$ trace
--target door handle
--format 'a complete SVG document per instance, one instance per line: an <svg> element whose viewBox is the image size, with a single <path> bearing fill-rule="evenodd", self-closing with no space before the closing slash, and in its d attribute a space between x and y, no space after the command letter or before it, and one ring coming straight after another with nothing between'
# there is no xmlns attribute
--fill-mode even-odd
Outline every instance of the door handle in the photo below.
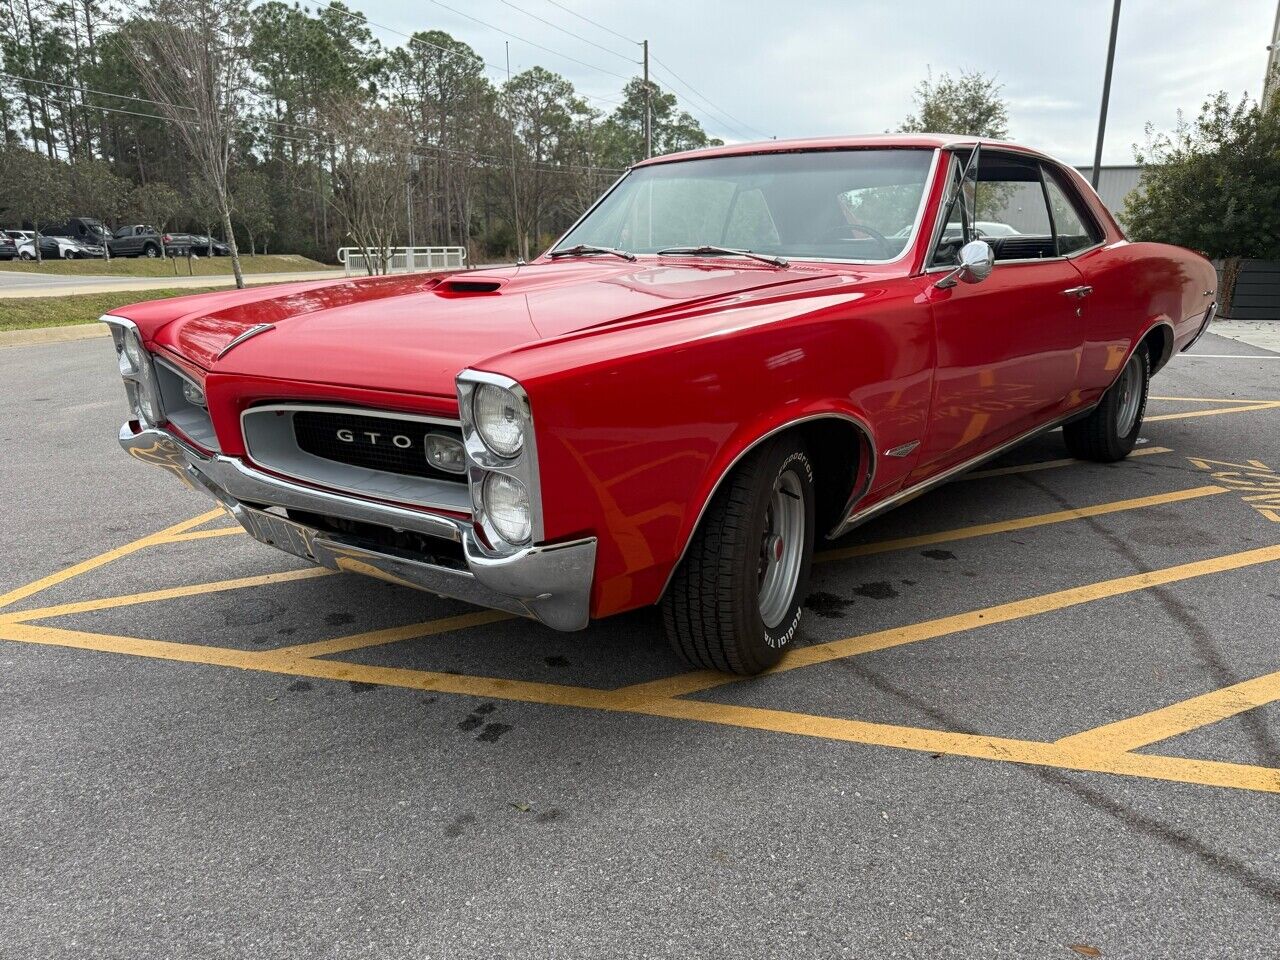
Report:
<svg viewBox="0 0 1280 960"><path fill-rule="evenodd" d="M1087 284L1074 287L1061 291L1065 296L1081 299L1088 296L1093 292L1093 288Z"/></svg>

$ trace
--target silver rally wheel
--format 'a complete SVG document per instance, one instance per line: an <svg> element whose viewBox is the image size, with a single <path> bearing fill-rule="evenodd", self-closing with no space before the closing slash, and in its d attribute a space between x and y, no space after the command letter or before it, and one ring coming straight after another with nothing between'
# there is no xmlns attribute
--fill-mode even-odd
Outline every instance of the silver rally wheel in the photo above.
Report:
<svg viewBox="0 0 1280 960"><path fill-rule="evenodd" d="M1150 379L1150 358L1145 345L1139 345L1132 353L1116 380L1103 396L1097 406L1084 417L1063 426L1063 437L1069 452L1076 458L1101 462L1115 462L1127 456L1136 444L1142 425Z"/></svg>
<svg viewBox="0 0 1280 960"><path fill-rule="evenodd" d="M800 626L815 536L815 472L803 440L792 432L768 439L744 458L717 488L661 601L665 631L674 650L691 666L747 675L758 673L776 664L796 638Z"/></svg>
<svg viewBox="0 0 1280 960"><path fill-rule="evenodd" d="M1126 437L1133 429L1144 398L1144 371L1143 358L1135 354L1127 363L1116 386L1118 393L1116 408L1116 433L1118 437Z"/></svg>
<svg viewBox="0 0 1280 960"><path fill-rule="evenodd" d="M804 502L799 480L794 471L785 471L777 477L766 511L765 525L760 558L759 612L764 625L769 628L776 628L787 615L795 594L804 558L805 544L805 519Z"/></svg>

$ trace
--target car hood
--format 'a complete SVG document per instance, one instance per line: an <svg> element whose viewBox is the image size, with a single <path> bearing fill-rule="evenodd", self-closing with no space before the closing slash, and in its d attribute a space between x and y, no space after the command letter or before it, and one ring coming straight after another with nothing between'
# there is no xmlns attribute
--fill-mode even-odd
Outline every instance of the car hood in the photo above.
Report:
<svg viewBox="0 0 1280 960"><path fill-rule="evenodd" d="M116 312L138 322L148 339L209 371L238 375L451 396L458 371L529 342L685 307L733 300L753 291L820 279L830 272L807 264L787 270L713 262L633 263L590 260L467 272L445 276L410 275L286 285L162 301ZM273 327L233 345L233 341L263 323ZM166 304L172 304L167 321L157 322Z"/></svg>

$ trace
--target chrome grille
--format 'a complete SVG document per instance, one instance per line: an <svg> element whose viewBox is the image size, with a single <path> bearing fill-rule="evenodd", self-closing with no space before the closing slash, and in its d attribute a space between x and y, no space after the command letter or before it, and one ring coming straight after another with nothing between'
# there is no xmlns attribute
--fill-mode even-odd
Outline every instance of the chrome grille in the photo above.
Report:
<svg viewBox="0 0 1280 960"><path fill-rule="evenodd" d="M460 475L439 470L427 462L424 447L425 437L431 433L446 435L461 442L461 428L413 421L335 412L300 411L293 416L293 428L298 447L308 453L326 459L379 471L458 482L463 479Z"/></svg>

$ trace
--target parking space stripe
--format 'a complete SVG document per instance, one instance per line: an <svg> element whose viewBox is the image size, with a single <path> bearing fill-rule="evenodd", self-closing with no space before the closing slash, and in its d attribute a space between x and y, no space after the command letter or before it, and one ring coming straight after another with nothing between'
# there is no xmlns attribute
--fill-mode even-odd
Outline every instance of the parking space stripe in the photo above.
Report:
<svg viewBox="0 0 1280 960"><path fill-rule="evenodd" d="M940 543L950 542L1031 528L1159 505L1179 502L1231 491L1227 487L1208 485L1195 488L1065 510L903 538L873 542L825 552L815 555L814 562L826 562L864 556Z"/></svg>
<svg viewBox="0 0 1280 960"><path fill-rule="evenodd" d="M411 689L548 705L621 712L847 742L1005 762L1126 775L1211 786L1280 793L1280 769L1203 760L1117 752L1080 745L1032 741L885 724L702 701L661 698L638 699L618 693L582 687L359 664L261 652L90 633L24 624L0 624L0 637L13 641L338 681L352 681Z"/></svg>
<svg viewBox="0 0 1280 960"><path fill-rule="evenodd" d="M176 543L245 533L244 527L236 526L234 527L224 527L180 533L166 538L162 543Z"/></svg>
<svg viewBox="0 0 1280 960"><path fill-rule="evenodd" d="M921 728L907 727L692 700L665 699L650 702L635 712L773 732L989 760L1106 773L1121 774L1187 783L1280 793L1280 769L1212 761L1081 749L1046 743Z"/></svg>
<svg viewBox="0 0 1280 960"><path fill-rule="evenodd" d="M484 610L479 612L444 618L314 642L293 645L276 649L272 652L278 655L304 658L319 657L405 641L467 628L515 619L514 615L496 610Z"/></svg>
<svg viewBox="0 0 1280 960"><path fill-rule="evenodd" d="M72 602L0 615L0 623L23 623L35 620L133 605L245 588L262 586L332 575L337 571L321 567L308 568L233 579L180 586L139 593Z"/></svg>
<svg viewBox="0 0 1280 960"><path fill-rule="evenodd" d="M914 624L793 649L764 676L1007 622L1197 577L1280 560L1280 544L1099 582ZM691 694L742 681L743 677L698 671L656 681L619 688L617 692L630 696L674 697Z"/></svg>
<svg viewBox="0 0 1280 960"><path fill-rule="evenodd" d="M1074 465L1082 465L1086 462L1069 457L1055 460L1016 465L972 472L960 475L953 482L1023 473ZM1171 448L1158 447L1144 447L1131 451L1129 458L1168 453L1172 452Z"/></svg>
<svg viewBox="0 0 1280 960"><path fill-rule="evenodd" d="M217 508L106 552L15 589L0 596L0 607L4 607L103 565L111 561L165 541L169 537L189 530L226 514L222 508Z"/></svg>
<svg viewBox="0 0 1280 960"><path fill-rule="evenodd" d="M1144 423L1212 416L1232 413L1274 409L1280 406L1280 401L1267 401L1258 403L1230 407L1216 408L1144 417Z"/></svg>
<svg viewBox="0 0 1280 960"><path fill-rule="evenodd" d="M1280 671L1217 690L1162 708L1063 738L1057 742L1062 746L1100 748L1115 751L1131 751L1205 726L1280 700Z"/></svg>
<svg viewBox="0 0 1280 960"><path fill-rule="evenodd" d="M1212 398L1157 396L1149 396L1148 400L1208 403L1251 404L1272 403L1272 400L1236 398Z"/></svg>

